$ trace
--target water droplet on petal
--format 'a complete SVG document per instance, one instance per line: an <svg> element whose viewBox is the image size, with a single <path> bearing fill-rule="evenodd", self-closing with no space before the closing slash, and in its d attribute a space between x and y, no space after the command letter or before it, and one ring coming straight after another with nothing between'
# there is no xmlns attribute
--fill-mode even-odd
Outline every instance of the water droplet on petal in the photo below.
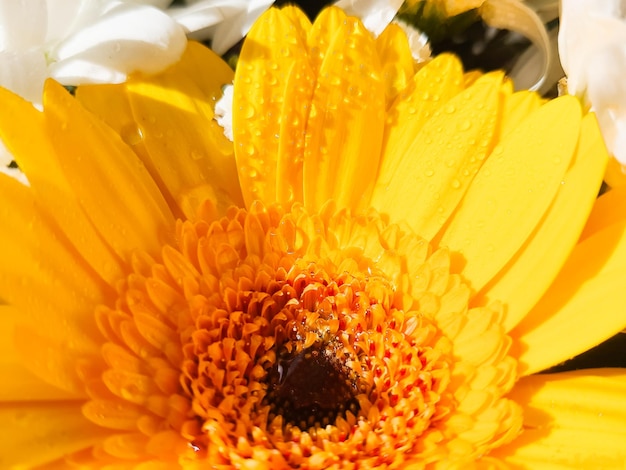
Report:
<svg viewBox="0 0 626 470"><path fill-rule="evenodd" d="M120 135L124 142L131 146L139 144L143 139L143 134L140 128L135 125L131 124L123 127L120 131Z"/></svg>

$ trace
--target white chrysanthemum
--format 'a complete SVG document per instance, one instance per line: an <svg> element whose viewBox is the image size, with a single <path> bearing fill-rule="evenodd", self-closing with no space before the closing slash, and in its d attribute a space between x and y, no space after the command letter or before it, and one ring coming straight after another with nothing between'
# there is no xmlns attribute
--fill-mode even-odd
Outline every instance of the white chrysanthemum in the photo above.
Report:
<svg viewBox="0 0 626 470"><path fill-rule="evenodd" d="M211 39L211 47L217 54L222 54L244 37L256 19L273 4L274 0L185 0L183 4L171 6L167 11L185 30L191 38L202 40Z"/></svg>
<svg viewBox="0 0 626 470"><path fill-rule="evenodd" d="M40 103L43 84L46 77L51 76L65 85L76 85L88 83L112 83L124 81L128 73L139 71L150 73L159 72L176 61L183 52L186 42L183 29L160 10L149 5L133 2L105 0L101 1L35 0L0 0L0 84L12 90L36 104Z"/></svg>
<svg viewBox="0 0 626 470"><path fill-rule="evenodd" d="M626 166L626 84L623 79L626 68L626 13L621 0L563 0L559 38L559 50L562 64L568 78L568 92L583 97L596 113L607 146L622 166Z"/></svg>

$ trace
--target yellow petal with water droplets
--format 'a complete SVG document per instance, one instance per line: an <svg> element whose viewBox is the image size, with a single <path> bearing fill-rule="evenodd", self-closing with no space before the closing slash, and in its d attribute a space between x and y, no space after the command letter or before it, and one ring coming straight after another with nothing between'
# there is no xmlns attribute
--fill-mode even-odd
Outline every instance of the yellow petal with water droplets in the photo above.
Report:
<svg viewBox="0 0 626 470"><path fill-rule="evenodd" d="M506 305L504 325L507 331L514 327L541 297L555 278L576 243L583 226L592 207L601 183L608 156L594 115L589 113L583 119L580 138L572 166L566 173L554 201L540 225L518 253L513 257L503 271L494 278L472 302L479 304L489 304L489 299L501 301Z"/></svg>
<svg viewBox="0 0 626 470"><path fill-rule="evenodd" d="M195 217L199 206L205 200L210 199L222 211L232 204L241 205L243 201L239 187L232 143L224 135L223 130L213 118L215 101L222 96L221 87L232 82L233 72L221 58L207 48L197 43L190 42L181 60L161 74L130 79L126 84L134 120L139 127L139 134L128 131L122 135L138 141L134 147L170 204L175 204L177 215L183 214L189 218Z"/></svg>
<svg viewBox="0 0 626 470"><path fill-rule="evenodd" d="M26 368L14 345L14 339L15 326L24 313L12 306L0 305L0 376L6 378L0 388L0 402L66 400L78 398L76 396L46 383Z"/></svg>
<svg viewBox="0 0 626 470"><path fill-rule="evenodd" d="M465 72L463 76L463 80L464 88L467 88L474 84L476 80L478 80L483 74L484 73L479 70L470 70L472 71Z"/></svg>
<svg viewBox="0 0 626 470"><path fill-rule="evenodd" d="M396 96L409 85L414 74L413 58L405 32L396 24L390 23L376 40L377 51L381 61L382 67L381 75L385 85L385 91L387 107L391 105Z"/></svg>
<svg viewBox="0 0 626 470"><path fill-rule="evenodd" d="M44 91L44 115L50 138L58 156L58 161L72 189L88 217L101 235L122 259L126 259L132 250L140 247L149 252L157 253L162 244L173 236L171 230L174 225L172 214L156 185L136 155L127 147L116 133L84 108L56 82L47 81Z"/></svg>
<svg viewBox="0 0 626 470"><path fill-rule="evenodd" d="M512 131L532 112L538 108L545 101L536 93L525 90L508 95L504 101L504 107L499 124L499 132L500 140Z"/></svg>
<svg viewBox="0 0 626 470"><path fill-rule="evenodd" d="M580 105L575 97L563 96L547 103L535 111L501 142L497 146L478 172L442 237L441 244L450 248L453 253L453 270L462 272L474 290L478 291L507 263L532 233L552 202L575 152L581 121Z"/></svg>
<svg viewBox="0 0 626 470"><path fill-rule="evenodd" d="M380 171L372 198L372 205L384 212L390 208L383 205L388 190L392 189L396 176L402 174L400 168L406 166L405 158L409 155L408 150L416 144L416 137L424 125L432 116L434 112L462 90L462 66L460 62L455 56L448 54L441 54L431 61L416 74L408 87L397 98L387 113Z"/></svg>
<svg viewBox="0 0 626 470"><path fill-rule="evenodd" d="M112 432L95 425L87 420L83 415L80 408L81 402L71 402L38 402L18 404L10 403L0 405L0 419L4 425L0 429L0 468L31 468L53 462L67 454L78 451L97 443Z"/></svg>
<svg viewBox="0 0 626 470"><path fill-rule="evenodd" d="M306 129L315 83L315 78L307 60L299 58L294 60L286 76L284 90L285 94L282 103L277 166L276 173L276 199L284 207L288 207L295 202L303 203L303 173Z"/></svg>
<svg viewBox="0 0 626 470"><path fill-rule="evenodd" d="M46 217L42 214L31 190L6 175L0 175L0 209L3 222L11 229L0 230L0 299L20 309L20 321L31 324L54 336L68 340L67 344L82 352L97 352L97 342L101 337L93 321L92 313L87 307L103 302L106 295L110 294L110 289L77 254L72 245L59 230L51 228Z"/></svg>
<svg viewBox="0 0 626 470"><path fill-rule="evenodd" d="M311 66L315 74L318 74L327 50L332 43L337 32L344 26L347 19L346 14L339 8L332 6L322 10L315 20L309 32L308 37L307 44L310 54Z"/></svg>
<svg viewBox="0 0 626 470"><path fill-rule="evenodd" d="M378 166L384 126L384 90L380 75L380 67L373 38L358 19L351 17L345 20L336 33L321 65L316 87L311 105L306 134L306 145L304 155L304 201L307 208L318 211L328 199L333 198L339 207L362 208L369 207L369 200L376 176L375 171Z"/></svg>
<svg viewBox="0 0 626 470"><path fill-rule="evenodd" d="M623 217L621 222L612 225L592 235L577 245L556 279L535 307L510 333L517 343L520 372L525 376L550 367L594 347L623 329L626 325L626 297L624 293L624 280L626 276L626 221Z"/></svg>
<svg viewBox="0 0 626 470"><path fill-rule="evenodd" d="M406 149L396 148L392 158L399 159L393 178L387 187L382 186L380 179L373 200L374 207L389 214L393 221L405 219L415 232L426 239L432 239L457 206L491 148L500 102L500 86L503 76L498 73L484 76L470 88L460 93L434 112L432 118L426 122L419 133L414 135Z"/></svg>
<svg viewBox="0 0 626 470"><path fill-rule="evenodd" d="M0 87L0 100L2 107L0 114L0 137L27 176L34 195L46 195L38 198L39 207L52 218L72 242L75 247L89 264L105 281L110 282L119 279L122 274L122 263L96 231L83 212L69 184L57 162L57 155L49 139L42 114L33 108L30 103ZM11 223L7 217L2 218L7 227L21 227ZM16 201L16 196L12 195L6 200L11 203ZM6 210L11 206L3 201L2 205Z"/></svg>
<svg viewBox="0 0 626 470"><path fill-rule="evenodd" d="M623 400L626 395L626 375L623 369L589 369L556 374L536 375L522 379L515 387L509 397L524 407L524 432L509 444L496 449L490 454L503 460L514 468L557 469L591 468L616 469L623 468L626 461L626 427L626 407Z"/></svg>
<svg viewBox="0 0 626 470"><path fill-rule="evenodd" d="M260 200L268 204L276 201L277 171L277 161L281 136L282 119L293 119L293 116L281 116L287 92L288 77L296 62L306 60L306 47L302 42L299 32L288 16L276 9L270 9L262 15L249 32L241 52L236 73L233 101L233 119L235 152L241 187L246 207L250 207L254 200Z"/></svg>
<svg viewBox="0 0 626 470"><path fill-rule="evenodd" d="M289 4L281 8L281 12L290 19L297 31L298 31L303 44L307 44L308 36L312 26L311 22L304 12L301 9L294 5Z"/></svg>
<svg viewBox="0 0 626 470"><path fill-rule="evenodd" d="M583 240L606 227L623 219L626 212L626 186L621 186L607 191L597 199L580 238Z"/></svg>

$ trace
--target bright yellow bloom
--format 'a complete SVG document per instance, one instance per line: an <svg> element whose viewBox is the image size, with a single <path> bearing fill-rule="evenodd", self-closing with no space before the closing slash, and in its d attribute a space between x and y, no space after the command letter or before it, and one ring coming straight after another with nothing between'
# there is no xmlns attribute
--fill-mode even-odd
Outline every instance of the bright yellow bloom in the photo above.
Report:
<svg viewBox="0 0 626 470"><path fill-rule="evenodd" d="M493 464L620 467L625 459L626 372L602 370L530 375L587 349L624 328L625 215L608 210L613 191L595 201L607 158L593 114L582 116L577 100L567 96L545 103L532 92L515 93L501 74L464 73L454 56L440 55L416 74L405 36L393 25L375 40L357 20L327 9L312 26L297 9L270 10L253 27L241 53L234 90L234 148L213 119L213 104L233 74L212 52L192 42L180 63L158 77L132 79L128 84L79 88L76 100L52 81L46 85L43 114L7 91L1 90L0 135L30 180L30 188L0 174L0 199L6 226L0 238L0 297L8 303L2 307L1 466L64 468L69 461L90 468L464 468Z"/></svg>

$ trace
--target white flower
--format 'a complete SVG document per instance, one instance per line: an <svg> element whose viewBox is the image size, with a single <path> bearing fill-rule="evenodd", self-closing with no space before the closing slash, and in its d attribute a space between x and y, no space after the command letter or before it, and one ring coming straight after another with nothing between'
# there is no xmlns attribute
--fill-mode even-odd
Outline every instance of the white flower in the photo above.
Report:
<svg viewBox="0 0 626 470"><path fill-rule="evenodd" d="M382 32L395 16L404 0L338 0L334 4L342 9L349 15L359 17L367 29L377 36L381 34Z"/></svg>
<svg viewBox="0 0 626 470"><path fill-rule="evenodd" d="M569 93L582 97L596 114L607 146L622 166L626 168L626 81L624 77L626 73L626 5L621 0L562 0L559 40L559 50L562 66L567 75L567 87Z"/></svg>
<svg viewBox="0 0 626 470"><path fill-rule="evenodd" d="M191 38L201 40L212 39L211 47L216 53L222 54L244 37L256 19L273 4L274 0L185 0L183 5L174 5L167 9L167 13L181 25Z"/></svg>
<svg viewBox="0 0 626 470"><path fill-rule="evenodd" d="M36 104L40 104L43 82L49 75L65 85L76 85L88 83L111 83L124 81L128 73L136 71L151 73L159 72L176 61L184 51L186 40L184 32L178 24L158 8L135 2L115 0L0 0L0 85L10 89Z"/></svg>

